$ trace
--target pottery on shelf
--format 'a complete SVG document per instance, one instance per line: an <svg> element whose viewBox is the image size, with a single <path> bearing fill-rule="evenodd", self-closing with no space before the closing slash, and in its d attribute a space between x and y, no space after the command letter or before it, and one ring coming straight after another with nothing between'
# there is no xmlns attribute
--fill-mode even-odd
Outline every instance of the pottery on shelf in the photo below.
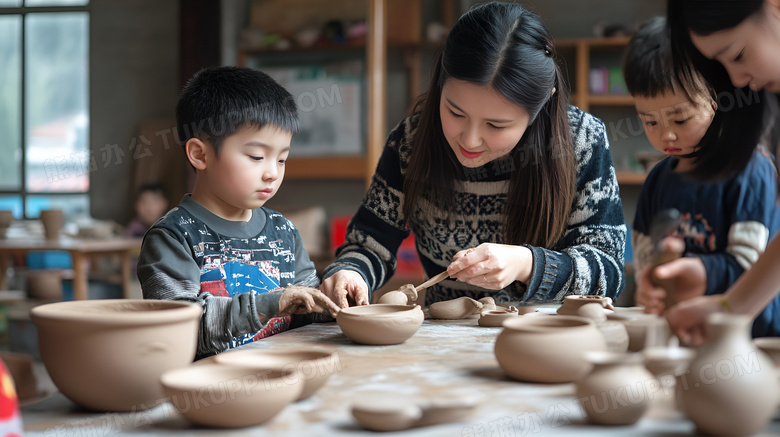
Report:
<svg viewBox="0 0 780 437"><path fill-rule="evenodd" d="M584 358L585 353L591 351L606 351L607 344L593 322L584 318L573 316L551 316L549 317L517 317L504 321L502 331L497 337L494 350L497 361L506 374L515 379L532 382L559 383L575 381L589 372L592 366Z"/></svg>
<svg viewBox="0 0 780 437"><path fill-rule="evenodd" d="M307 399L323 386L331 375L341 369L338 356L335 349L313 348L311 349L248 349L224 352L215 356L215 361L222 364L235 365L253 368L283 370L292 369L297 372L297 377L303 381L304 385L302 391L297 400Z"/></svg>
<svg viewBox="0 0 780 437"><path fill-rule="evenodd" d="M412 336L420 327L424 319L424 315L419 305L399 305L376 304L356 306L342 309L335 319L345 335L353 341L357 343L376 345L389 345L402 343Z"/></svg>
<svg viewBox="0 0 780 437"><path fill-rule="evenodd" d="M41 269L39 270L28 270L25 275L26 277L26 285L27 295L31 298L45 300L58 300L63 298L62 271L59 269Z"/></svg>
<svg viewBox="0 0 780 437"><path fill-rule="evenodd" d="M469 297L464 296L451 300L436 302L429 306L429 313L432 318L439 319L447 319L451 320L468 318L479 314L484 310L494 310L497 308L493 298L489 297L482 298L478 301Z"/></svg>
<svg viewBox="0 0 780 437"><path fill-rule="evenodd" d="M45 237L48 240L57 240L59 239L64 220L64 215L63 210L58 209L40 210L40 220L43 224Z"/></svg>
<svg viewBox="0 0 780 437"><path fill-rule="evenodd" d="M563 304L557 309L557 314L562 315L570 315L572 316L577 315L577 310L582 306L591 303L596 303L607 309L613 309L611 298L603 296L589 295L566 295Z"/></svg>
<svg viewBox="0 0 780 437"><path fill-rule="evenodd" d="M780 337L763 337L759 338L755 338L753 341L756 346L757 347L766 354L768 355L778 369L780 369Z"/></svg>
<svg viewBox="0 0 780 437"><path fill-rule="evenodd" d="M630 353L600 352L590 352L585 354L585 359L593 365L593 370L576 383L576 395L591 422L602 425L630 425L636 423L642 416L648 408L652 396L646 389L646 382L653 377L644 366L642 354ZM623 393L617 402L615 393Z"/></svg>
<svg viewBox="0 0 780 437"><path fill-rule="evenodd" d="M7 235L7 231L9 227L10 227L12 223L14 218L12 210L0 210L0 239L5 239Z"/></svg>
<svg viewBox="0 0 780 437"><path fill-rule="evenodd" d="M161 375L159 382L174 408L192 423L203 426L225 428L237 428L261 424L271 419L298 398L305 384L292 368L285 370L255 369L250 367L219 364L203 364L170 370Z"/></svg>
<svg viewBox="0 0 780 437"><path fill-rule="evenodd" d="M693 349L682 347L652 347L644 349L642 353L645 359L645 366L659 381L662 387L667 388L675 387L675 378L678 373L686 370L689 366L696 353Z"/></svg>
<svg viewBox="0 0 780 437"><path fill-rule="evenodd" d="M90 409L104 411L127 411L151 408L164 398L158 379L165 371L185 366L192 362L196 350L198 329L202 308L196 304L174 301L130 299L103 299L57 302L38 306L31 309L31 319L37 329L40 354L48 372L58 389L75 403Z"/></svg>
<svg viewBox="0 0 780 437"><path fill-rule="evenodd" d="M677 376L677 391L683 411L696 426L699 433L719 436L752 435L761 431L772 418L776 410L780 396L776 370L770 358L754 345L750 337L751 317L727 313L713 313L706 320L707 340L698 350L690 365L690 372Z"/></svg>

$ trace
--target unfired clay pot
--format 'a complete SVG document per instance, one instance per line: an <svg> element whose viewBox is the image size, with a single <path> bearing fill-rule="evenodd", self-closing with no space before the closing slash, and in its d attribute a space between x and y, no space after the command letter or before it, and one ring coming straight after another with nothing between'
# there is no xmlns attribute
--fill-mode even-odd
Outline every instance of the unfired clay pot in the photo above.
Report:
<svg viewBox="0 0 780 437"><path fill-rule="evenodd" d="M473 413L478 405L475 399L449 394L432 399L419 399L415 397L396 393L382 392L367 394L357 394L351 408L352 413L356 420L363 428L375 431L399 431L411 428L429 426L445 423L467 420Z"/></svg>
<svg viewBox="0 0 780 437"><path fill-rule="evenodd" d="M420 305L399 305L376 304L356 306L342 309L335 319L345 335L353 341L357 343L377 345L385 345L398 344L404 342L418 330L425 318Z"/></svg>
<svg viewBox="0 0 780 437"><path fill-rule="evenodd" d="M761 337L753 340L754 344L762 351L769 356L777 368L780 369L780 337Z"/></svg>
<svg viewBox="0 0 780 437"><path fill-rule="evenodd" d="M585 354L585 359L593 365L593 370L577 382L576 395L591 422L602 425L630 425L638 421L648 408L650 400L645 384L653 376L645 369L642 355L633 353L592 352ZM616 402L616 393L622 393Z"/></svg>
<svg viewBox="0 0 780 437"><path fill-rule="evenodd" d="M695 425L700 433L719 436L752 435L762 430L773 416L777 407L780 394L775 367L769 357L758 349L751 340L749 331L752 320L747 316L725 313L714 313L709 316L706 323L708 341L699 348L690 366L690 373L677 376L677 391L684 412Z"/></svg>
<svg viewBox="0 0 780 437"><path fill-rule="evenodd" d="M622 323L607 320L606 309L598 303L588 303L579 307L576 312L578 316L590 319L594 322L606 341L608 351L615 352L626 352L629 344L629 338L628 333L625 327Z"/></svg>
<svg viewBox="0 0 780 437"><path fill-rule="evenodd" d="M668 324L665 319L654 315L645 315L642 316L619 320L626 328L629 338L628 350L634 352L640 351L646 347L654 347L665 346L671 337L671 331Z"/></svg>
<svg viewBox="0 0 780 437"><path fill-rule="evenodd" d="M64 221L64 214L62 210L56 209L52 209L48 210L42 210L40 213L40 219L44 228L45 238L48 240L56 240L60 238L61 229Z"/></svg>
<svg viewBox="0 0 780 437"><path fill-rule="evenodd" d="M489 327L501 327L503 323L506 319L517 317L519 314L515 307L514 311L510 310L497 310L485 311L481 312L478 321L478 326Z"/></svg>
<svg viewBox="0 0 780 437"><path fill-rule="evenodd" d="M0 358L3 362L11 375L15 386L16 393L18 397L19 403L23 405L27 401L36 398L39 394L37 379L34 372L34 360L32 356L25 354L6 352L0 352Z"/></svg>
<svg viewBox="0 0 780 437"><path fill-rule="evenodd" d="M495 310L496 306L494 300L489 297L483 298L478 301L468 297L463 296L455 299L445 301L435 302L429 306L429 313L432 318L439 319L449 319L451 320L468 318L479 314L485 310Z"/></svg>
<svg viewBox="0 0 780 437"><path fill-rule="evenodd" d="M6 238L8 229L11 225L14 218L12 210L0 210L0 239Z"/></svg>
<svg viewBox="0 0 780 437"><path fill-rule="evenodd" d="M335 349L313 348L311 349L249 349L230 351L216 355L214 360L218 363L241 366L258 369L268 369L283 370L292 369L297 372L297 377L303 381L304 386L298 400L307 399L323 386L331 374L341 370L339 359Z"/></svg>
<svg viewBox="0 0 780 437"><path fill-rule="evenodd" d="M511 377L523 381L559 383L575 381L589 372L592 366L584 358L584 353L591 351L606 351L606 343L593 322L584 318L573 316L553 316L549 317L518 317L504 321L502 332L498 335L495 345L495 354L500 367Z"/></svg>
<svg viewBox="0 0 780 437"><path fill-rule="evenodd" d="M591 303L598 303L603 307L609 309L613 309L611 298L603 296L585 295L566 295L563 304L557 309L557 314L562 315L577 315L577 310L582 306Z"/></svg>
<svg viewBox="0 0 780 437"><path fill-rule="evenodd" d="M127 299L106 299L57 302L34 307L31 311L31 319L37 328L40 355L53 381L62 393L76 403L89 409L108 411L128 411L153 407L164 397L158 380L161 374L168 370L185 366L191 363L196 351L198 327L202 309L199 305L174 301Z"/></svg>
<svg viewBox="0 0 780 437"><path fill-rule="evenodd" d="M26 275L27 295L31 298L35 299L48 300L62 299L63 295L62 275L62 271L58 269L42 269L38 270L27 270Z"/></svg>
<svg viewBox="0 0 780 437"><path fill-rule="evenodd" d="M645 358L645 366L653 375L657 377L662 387L669 388L674 387L675 383L675 377L678 372L684 372L689 366L696 353L693 349L681 347L652 347L645 349L641 352Z"/></svg>
<svg viewBox="0 0 780 437"><path fill-rule="evenodd" d="M159 379L166 396L170 396L170 401L176 409L189 420L196 424L210 427L233 428L257 425L265 422L275 416L300 395L304 385L303 380L299 378L295 369L279 370L259 370L246 367L221 364L205 364L166 371Z"/></svg>

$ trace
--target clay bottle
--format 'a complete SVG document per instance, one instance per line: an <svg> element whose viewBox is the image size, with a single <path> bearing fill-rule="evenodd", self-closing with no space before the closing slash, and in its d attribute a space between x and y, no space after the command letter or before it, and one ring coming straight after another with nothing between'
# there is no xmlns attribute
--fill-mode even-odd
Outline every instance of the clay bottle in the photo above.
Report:
<svg viewBox="0 0 780 437"><path fill-rule="evenodd" d="M593 370L577 382L576 394L590 421L596 424L607 425L631 425L638 421L647 409L651 399L646 388L646 383L654 377L645 368L642 355L637 353L603 352L590 352L585 354L585 359L593 365Z"/></svg>
<svg viewBox="0 0 780 437"><path fill-rule="evenodd" d="M746 316L724 313L715 313L708 317L706 325L708 340L699 350L690 367L690 373L683 373L677 376L677 393L684 412L701 433L719 436L733 436L752 435L762 430L773 416L778 404L779 394L776 371L770 359L752 343L749 332L751 319Z"/></svg>

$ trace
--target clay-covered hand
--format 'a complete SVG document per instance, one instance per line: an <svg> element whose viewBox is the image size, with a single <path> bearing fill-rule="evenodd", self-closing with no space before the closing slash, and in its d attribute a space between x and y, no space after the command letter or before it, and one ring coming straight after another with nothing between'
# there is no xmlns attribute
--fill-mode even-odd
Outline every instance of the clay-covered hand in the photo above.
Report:
<svg viewBox="0 0 780 437"><path fill-rule="evenodd" d="M673 332L679 337L681 341L695 347L701 345L706 340L705 321L710 314L724 310L719 301L720 295L709 295L707 296L701 296L681 302L675 305L667 311L666 316Z"/></svg>
<svg viewBox="0 0 780 437"><path fill-rule="evenodd" d="M319 289L299 286L289 286L284 289L279 299L279 311L278 315L281 317L293 314L301 314L315 312L322 312L327 309L335 319L340 309L323 293Z"/></svg>
<svg viewBox="0 0 780 437"><path fill-rule="evenodd" d="M449 276L463 282L488 289L501 290L517 280L528 284L533 268L533 256L531 250L523 246L506 245L489 243L483 243L475 248L464 250L456 253L447 269Z"/></svg>
<svg viewBox="0 0 780 437"><path fill-rule="evenodd" d="M664 301L666 297L666 292L662 287L654 285L650 278L650 272L653 266L648 264L641 269L635 276L636 283L635 298L636 303L644 307L645 313L661 315L665 312L665 305Z"/></svg>
<svg viewBox="0 0 780 437"><path fill-rule="evenodd" d="M346 308L350 306L350 301L355 305L365 305L369 304L368 291L368 287L360 274L351 270L344 269L338 271L328 278L323 281L320 288L327 296L341 308Z"/></svg>

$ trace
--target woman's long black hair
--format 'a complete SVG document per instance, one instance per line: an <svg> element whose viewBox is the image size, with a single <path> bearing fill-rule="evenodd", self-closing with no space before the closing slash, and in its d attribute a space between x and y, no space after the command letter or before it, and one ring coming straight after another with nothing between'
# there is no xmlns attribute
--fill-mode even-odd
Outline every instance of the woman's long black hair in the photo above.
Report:
<svg viewBox="0 0 780 437"><path fill-rule="evenodd" d="M695 80L697 70L710 83L716 94L718 106L711 128L701 143L702 147L697 153L696 167L689 173L695 177L706 181L727 178L741 172L748 164L756 147L762 142L773 152L780 144L780 125L774 120L779 117L777 95L765 90L756 92L747 87L737 89L733 86L726 70L719 62L705 58L692 43L690 33L705 36L735 27L747 19L761 18L764 0L668 0L667 21L671 34L673 63L677 80L685 86Z"/></svg>
<svg viewBox="0 0 780 437"><path fill-rule="evenodd" d="M456 79L483 86L490 86L509 101L522 107L531 117L527 130L510 154L514 162L504 216L507 244L528 244L552 248L564 233L575 194L576 167L568 118L568 91L555 60L552 39L538 16L513 3L491 2L471 9L458 20L449 35L433 69L431 83L427 93L416 103L414 111L420 114L418 127L412 140L412 149L404 185L404 214L410 218L415 204L421 197L448 211L452 211L458 174L462 174L462 168L443 135L439 109L442 89L448 79Z"/></svg>

